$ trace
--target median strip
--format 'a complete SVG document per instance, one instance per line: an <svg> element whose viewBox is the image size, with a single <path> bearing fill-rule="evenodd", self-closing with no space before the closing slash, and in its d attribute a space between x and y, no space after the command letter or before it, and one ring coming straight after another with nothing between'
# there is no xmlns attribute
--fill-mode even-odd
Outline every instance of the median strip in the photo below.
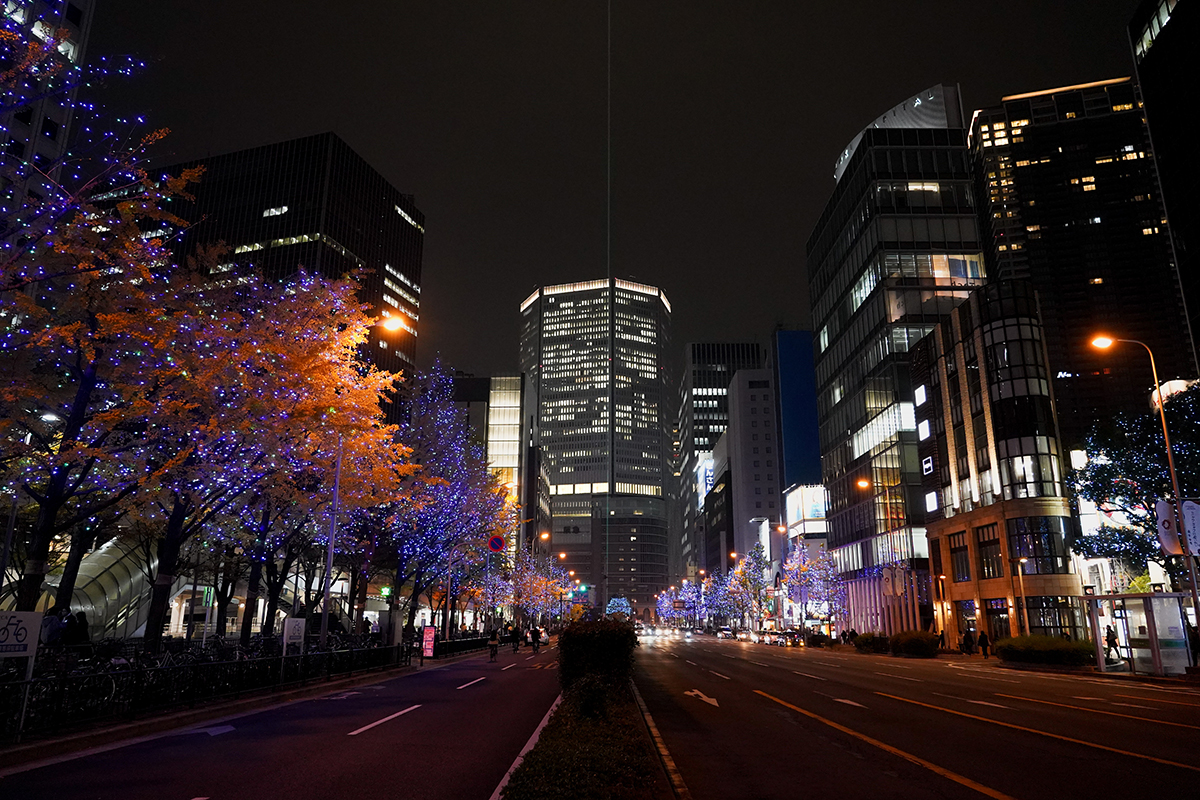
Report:
<svg viewBox="0 0 1200 800"><path fill-rule="evenodd" d="M996 800L1016 800L1010 796L1002 793L919 757L906 752L802 708L775 697L760 690L753 690L758 694L781 705L862 741L931 771L941 776Z"/></svg>
<svg viewBox="0 0 1200 800"><path fill-rule="evenodd" d="M420 704L417 704L376 721L351 732L346 735L355 736L391 720L408 713L420 707Z"/></svg>

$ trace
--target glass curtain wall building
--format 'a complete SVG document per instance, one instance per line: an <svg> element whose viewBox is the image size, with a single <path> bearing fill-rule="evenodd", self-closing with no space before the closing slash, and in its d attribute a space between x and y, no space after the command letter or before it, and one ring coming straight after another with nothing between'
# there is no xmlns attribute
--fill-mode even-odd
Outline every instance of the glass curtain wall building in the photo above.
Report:
<svg viewBox="0 0 1200 800"><path fill-rule="evenodd" d="M815 335L814 343L822 480L828 491L829 548L848 582L850 613L846 625L861 631L923 627L932 614L928 594L925 538L921 512L909 503L921 481L908 350L986 279L973 192L967 139L956 87L938 85L905 101L864 129L838 159L834 192L806 246ZM906 588L901 598L883 596L884 566L900 566Z"/></svg>
<svg viewBox="0 0 1200 800"><path fill-rule="evenodd" d="M1068 461L1057 434L1045 337L1033 288L1026 281L1004 281L981 288L913 348L912 370L923 501L934 590L935 621L952 645L966 632L986 632L993 641L1024 633L1021 606L1028 603L1030 634L1084 638L1081 579L1068 547L1076 529L1062 481Z"/></svg>
<svg viewBox="0 0 1200 800"><path fill-rule="evenodd" d="M1097 333L1143 341L1154 350L1160 381L1195 378L1193 353L1144 114L1136 85L1127 77L1004 97L1001 104L974 112L970 137L991 279L1029 279L1039 296L1061 433L1067 446L1078 447L1092 426L1120 412L1144 413L1153 384L1149 361L1139 347L1124 347L1102 352L1089 344Z"/></svg>
<svg viewBox="0 0 1200 800"><path fill-rule="evenodd" d="M751 342L691 343L686 346L684 369L679 398L679 432L681 447L679 485L681 531L676 534L680 539L680 576L695 579L700 569L707 569L709 560L704 551L706 538L705 496L715 483L713 449L717 441L729 426L729 386L735 373L742 369L757 369L763 366L765 354L762 346Z"/></svg>
<svg viewBox="0 0 1200 800"><path fill-rule="evenodd" d="M362 301L370 306L369 313L399 318L401 329L382 333L373 329L368 346L371 359L382 368L398 372L414 368L419 327L424 216L415 206L413 196L401 193L335 134L326 133L166 167L162 172L176 174L186 167L204 166L203 180L193 187L194 201L174 199L169 210L193 224L177 238L177 258L194 255L201 247L223 241L230 249L218 269L230 270L252 266L279 277L290 274L300 266L332 278L358 271Z"/></svg>
<svg viewBox="0 0 1200 800"><path fill-rule="evenodd" d="M627 597L640 617L653 614L654 596L668 585L667 493L670 447L667 416L669 376L664 356L669 347L671 309L667 298L658 288L628 281L604 279L539 288L521 304L521 364L534 398L534 437L550 481L552 553L566 552L565 564L588 587L595 602L602 606L612 597Z"/></svg>

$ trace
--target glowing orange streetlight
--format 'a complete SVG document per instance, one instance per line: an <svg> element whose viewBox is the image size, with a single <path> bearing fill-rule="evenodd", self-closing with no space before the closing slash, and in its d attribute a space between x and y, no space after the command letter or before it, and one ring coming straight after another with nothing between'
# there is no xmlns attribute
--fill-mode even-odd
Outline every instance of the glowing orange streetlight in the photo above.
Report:
<svg viewBox="0 0 1200 800"><path fill-rule="evenodd" d="M550 534L547 532L542 532L539 537L543 540L547 540L550 538Z"/></svg>
<svg viewBox="0 0 1200 800"><path fill-rule="evenodd" d="M565 559L567 557L567 553L565 552L560 552L559 554L559 558L561 559Z"/></svg>
<svg viewBox="0 0 1200 800"><path fill-rule="evenodd" d="M387 316L378 324L386 330L391 331L398 331L403 325L402 320L398 317Z"/></svg>

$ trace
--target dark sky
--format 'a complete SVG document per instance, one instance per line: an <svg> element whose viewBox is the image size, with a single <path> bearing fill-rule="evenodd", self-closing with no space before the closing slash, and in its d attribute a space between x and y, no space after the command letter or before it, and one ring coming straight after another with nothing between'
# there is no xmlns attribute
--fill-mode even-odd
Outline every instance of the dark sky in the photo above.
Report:
<svg viewBox="0 0 1200 800"><path fill-rule="evenodd" d="M99 99L117 113L145 113L150 124L173 130L161 154L164 161L192 159L333 129L426 213L420 360L427 363L436 350L452 365L483 375L517 368L518 304L539 284L595 279L606 273L606 3L600 0L526 2L449 0L353 2L349 0L99 0L88 55L134 54L150 62L146 71L129 81L114 82ZM616 0L612 5L612 274L662 286L674 306L675 357L686 341L761 337L777 323L808 324L803 247L833 188L832 171L837 152L869 121L905 98L937 82L959 83L969 112L1006 94L1132 74L1124 28L1136 0L957 0L942 2L763 0Z"/></svg>

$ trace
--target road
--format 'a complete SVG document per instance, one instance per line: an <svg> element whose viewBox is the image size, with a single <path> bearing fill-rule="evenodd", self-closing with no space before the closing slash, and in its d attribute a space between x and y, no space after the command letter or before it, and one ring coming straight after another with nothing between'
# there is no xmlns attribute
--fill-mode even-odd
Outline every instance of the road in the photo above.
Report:
<svg viewBox="0 0 1200 800"><path fill-rule="evenodd" d="M996 661L953 659L923 660L861 655L849 650L793 649L699 637L692 639L643 639L639 649L637 685L690 792L696 798L793 798L811 793L834 798L981 798L1033 800L1109 797L1200 797L1200 691L1093 677L1023 672L996 668Z"/></svg>
<svg viewBox="0 0 1200 800"><path fill-rule="evenodd" d="M557 651L545 646L535 658L526 647L516 655L502 647L498 663L488 663L486 655L454 662L362 686L180 731L104 752L95 752L0 778L0 796L7 800L238 800L249 797L323 800L346 797L489 799L558 695Z"/></svg>

